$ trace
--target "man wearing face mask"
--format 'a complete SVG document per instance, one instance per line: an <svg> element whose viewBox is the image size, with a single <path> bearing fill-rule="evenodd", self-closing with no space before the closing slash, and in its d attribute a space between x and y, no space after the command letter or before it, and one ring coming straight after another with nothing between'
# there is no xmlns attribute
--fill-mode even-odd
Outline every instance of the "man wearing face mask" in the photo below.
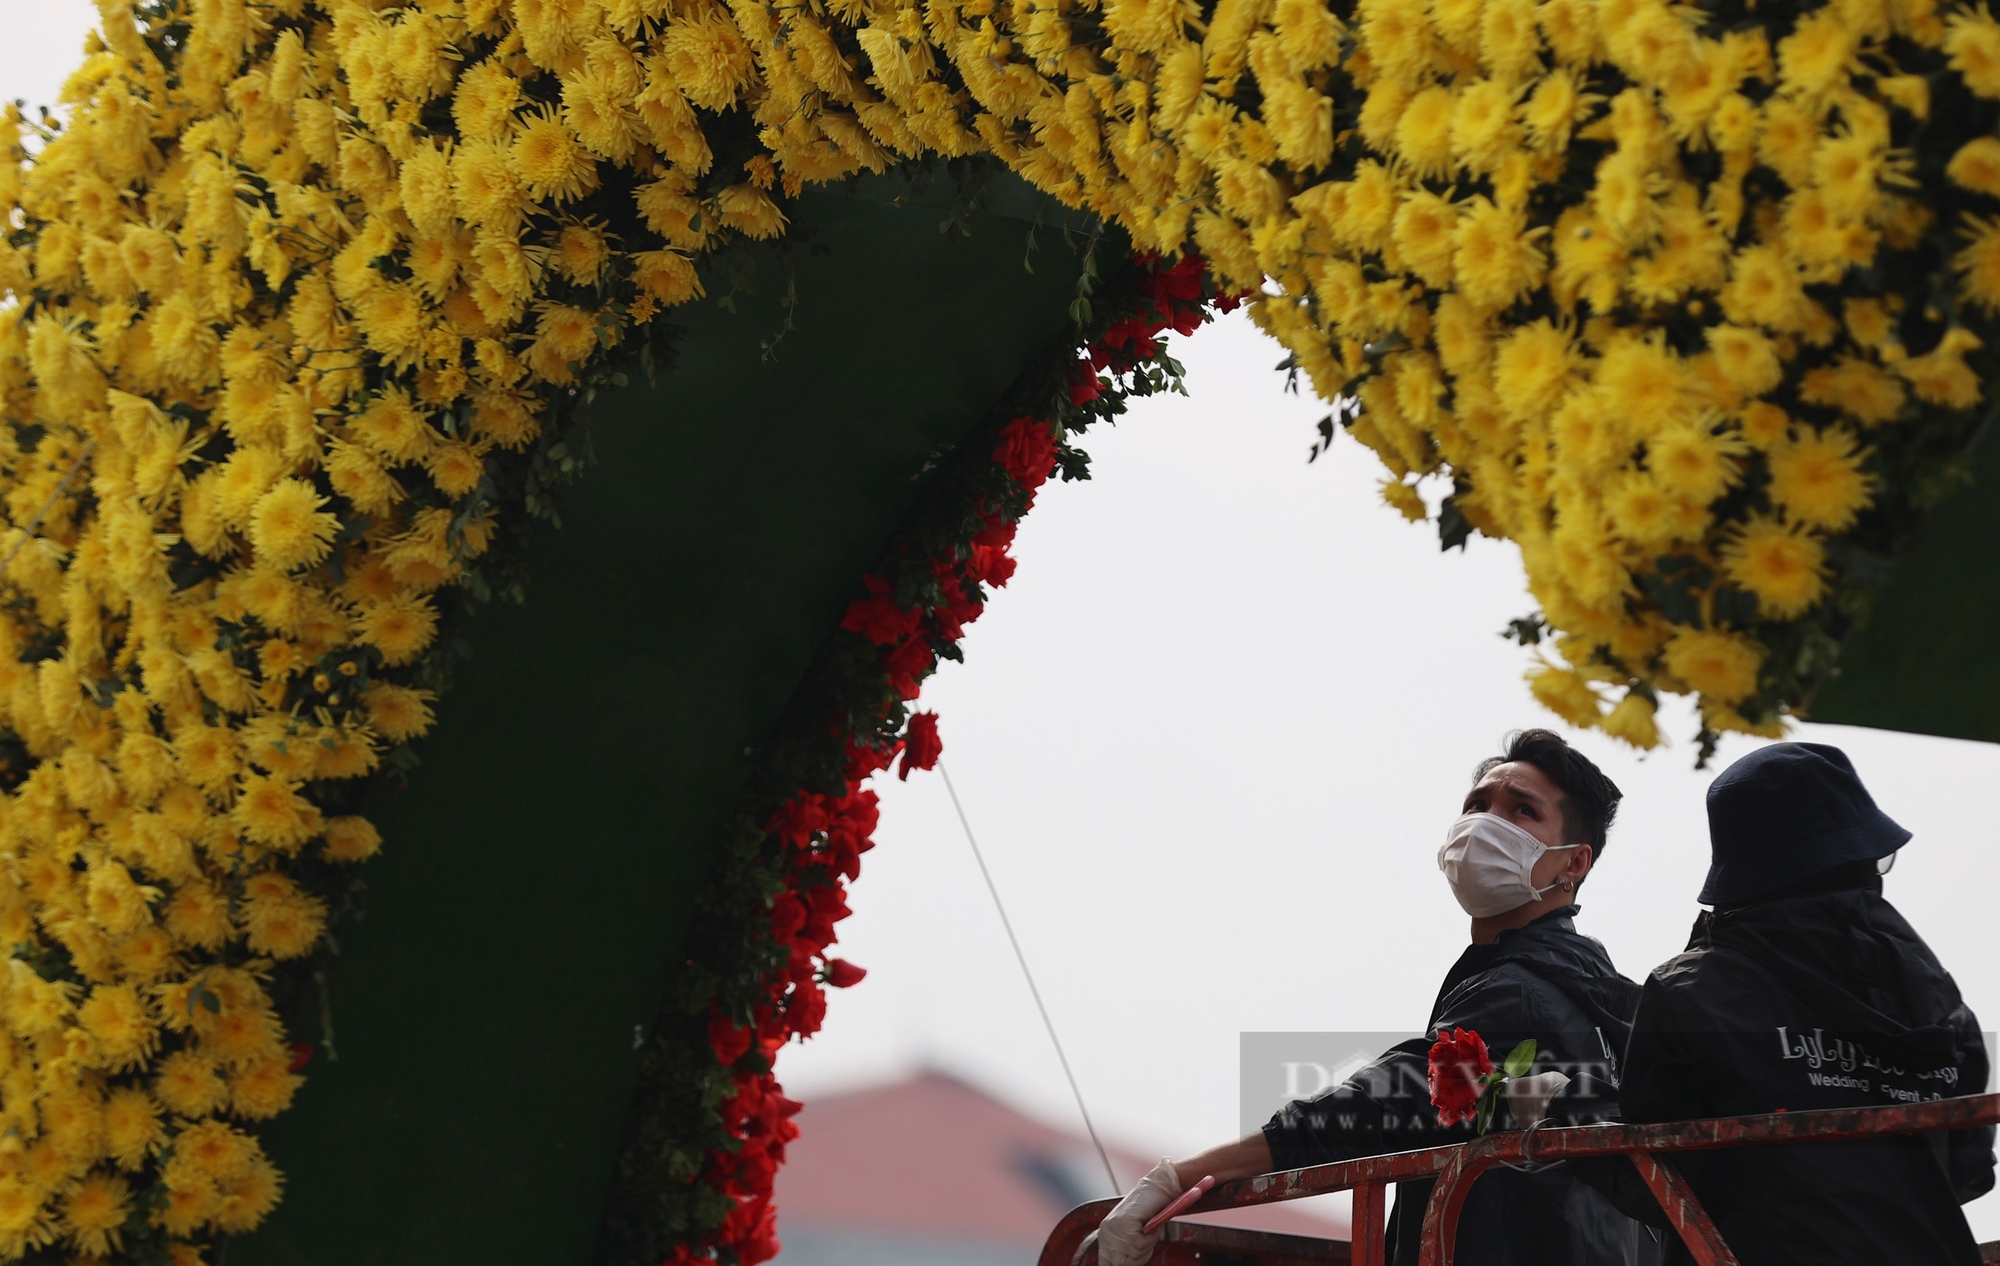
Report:
<svg viewBox="0 0 2000 1266"><path fill-rule="evenodd" d="M1627 1052L1622 1101L1628 1119L1645 1122L1915 1102L1986 1092L1989 1069L1979 1025L1951 977L1913 927L1883 896L1883 872L1912 835L1878 808L1840 748L1781 742L1742 757L1713 781L1707 797L1713 863L1698 901L1714 906L1698 920L1688 950L1655 969L1645 984ZM1994 1127L1926 1135L1688 1154L1673 1159L1743 1266L1806 1262L1819 1266L1978 1266L1981 1252L1959 1206L1994 1187ZM1663 1225L1665 1219L1628 1164L1590 1164L1579 1167L1637 1215ZM1670 1261L1691 1261L1676 1240Z"/></svg>
<svg viewBox="0 0 2000 1266"><path fill-rule="evenodd" d="M1472 1137L1470 1124L1440 1127L1429 1097L1426 1066L1433 1034L1460 1027L1479 1032L1498 1061L1525 1038L1538 1043L1537 1069L1568 1073L1573 1083L1550 1107L1551 1124L1589 1124L1617 1115L1616 1053L1624 1047L1639 986L1617 973L1600 943L1575 931L1575 892L1601 856L1622 793L1593 763L1552 732L1536 729L1509 734L1502 754L1483 761L1437 859L1452 894L1470 917L1470 942L1443 982L1421 1038L1394 1047L1338 1087L1281 1109L1260 1132L1178 1162L1162 1161L1111 1212L1097 1234L1102 1266L1143 1266L1161 1236L1140 1234L1143 1223L1204 1174L1222 1181L1280 1170L1457 1142ZM1540 1173L1492 1170L1474 1185L1463 1208L1455 1258L1459 1266L1651 1266L1660 1256L1658 1237L1622 1214L1603 1196L1558 1166ZM1388 1260L1396 1266L1415 1266L1430 1181L1399 1185L1387 1229Z"/></svg>

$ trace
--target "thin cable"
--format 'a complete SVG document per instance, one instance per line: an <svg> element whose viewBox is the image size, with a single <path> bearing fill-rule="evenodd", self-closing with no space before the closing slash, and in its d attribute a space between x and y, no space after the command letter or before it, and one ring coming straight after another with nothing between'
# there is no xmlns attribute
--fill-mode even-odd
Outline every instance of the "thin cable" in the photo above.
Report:
<svg viewBox="0 0 2000 1266"><path fill-rule="evenodd" d="M937 766L984 880L1073 1094L1090 1138L1103 1164L1114 1196L1122 1192L1105 1148L1098 1136L1077 1082L1007 913L948 772L940 759Z"/></svg>
<svg viewBox="0 0 2000 1266"><path fill-rule="evenodd" d="M94 438L87 443L70 469L44 503L31 522L23 537L0 563L0 577L4 575L13 560L35 536L48 512L67 489L71 481L96 445Z"/></svg>

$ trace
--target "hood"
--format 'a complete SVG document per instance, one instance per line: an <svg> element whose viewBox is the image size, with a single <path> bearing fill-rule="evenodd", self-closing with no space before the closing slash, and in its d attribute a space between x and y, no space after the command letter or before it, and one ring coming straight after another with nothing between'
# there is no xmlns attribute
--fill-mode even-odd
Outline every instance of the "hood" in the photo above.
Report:
<svg viewBox="0 0 2000 1266"><path fill-rule="evenodd" d="M1445 978L1433 1008L1434 1016L1450 993L1470 977L1509 964L1523 966L1562 991L1589 1015L1615 1050L1623 1050L1640 994L1640 986L1618 973L1602 943L1575 930L1574 917L1582 907L1573 905L1546 915L1521 928L1501 932L1492 944L1468 946Z"/></svg>
<svg viewBox="0 0 2000 1266"><path fill-rule="evenodd" d="M1867 887L1776 900L1717 913L1707 921L1704 938L1711 947L1737 952L1755 962L1819 1013L1828 1025L1933 1066L1953 1062L1957 1049L1949 1023L1963 1003L1955 982L1914 929L1880 893Z"/></svg>

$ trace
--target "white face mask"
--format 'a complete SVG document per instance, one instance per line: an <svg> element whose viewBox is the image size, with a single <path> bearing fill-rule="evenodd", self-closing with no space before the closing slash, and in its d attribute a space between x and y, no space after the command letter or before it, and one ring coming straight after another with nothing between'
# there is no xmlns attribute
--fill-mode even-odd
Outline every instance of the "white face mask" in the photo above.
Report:
<svg viewBox="0 0 2000 1266"><path fill-rule="evenodd" d="M1462 909L1475 918L1497 915L1541 899L1554 885L1537 890L1532 883L1532 869L1545 852L1580 847L1573 845L1551 848L1517 825L1497 815L1482 812L1465 814L1451 825L1437 861Z"/></svg>

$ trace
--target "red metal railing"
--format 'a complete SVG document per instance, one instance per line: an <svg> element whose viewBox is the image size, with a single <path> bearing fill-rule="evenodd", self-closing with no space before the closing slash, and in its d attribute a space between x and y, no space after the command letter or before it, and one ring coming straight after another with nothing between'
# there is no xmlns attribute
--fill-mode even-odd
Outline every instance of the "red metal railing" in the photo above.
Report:
<svg viewBox="0 0 2000 1266"><path fill-rule="evenodd" d="M1181 1221L1170 1223L1156 1264L1194 1263L1211 1250L1247 1254L1264 1266L1303 1266L1307 1263L1352 1262L1356 1266L1382 1266L1386 1187L1393 1183L1436 1177L1424 1221L1420 1266L1451 1266L1459 1214L1472 1183L1491 1166L1613 1155L1628 1155L1700 1266L1736 1266L1737 1261L1666 1154L1796 1142L1917 1133L2000 1124L2000 1095L1988 1094L1909 1105L1807 1111L1647 1125L1596 1125L1487 1135L1464 1143L1280 1172L1221 1184L1189 1210L1191 1214L1252 1206L1342 1191L1353 1192L1352 1240L1348 1242L1238 1230ZM1104 1199L1072 1209L1054 1228L1039 1259L1040 1266L1070 1266L1078 1248L1116 1202ZM2000 1263L2000 1245L1986 1245L1983 1259Z"/></svg>

